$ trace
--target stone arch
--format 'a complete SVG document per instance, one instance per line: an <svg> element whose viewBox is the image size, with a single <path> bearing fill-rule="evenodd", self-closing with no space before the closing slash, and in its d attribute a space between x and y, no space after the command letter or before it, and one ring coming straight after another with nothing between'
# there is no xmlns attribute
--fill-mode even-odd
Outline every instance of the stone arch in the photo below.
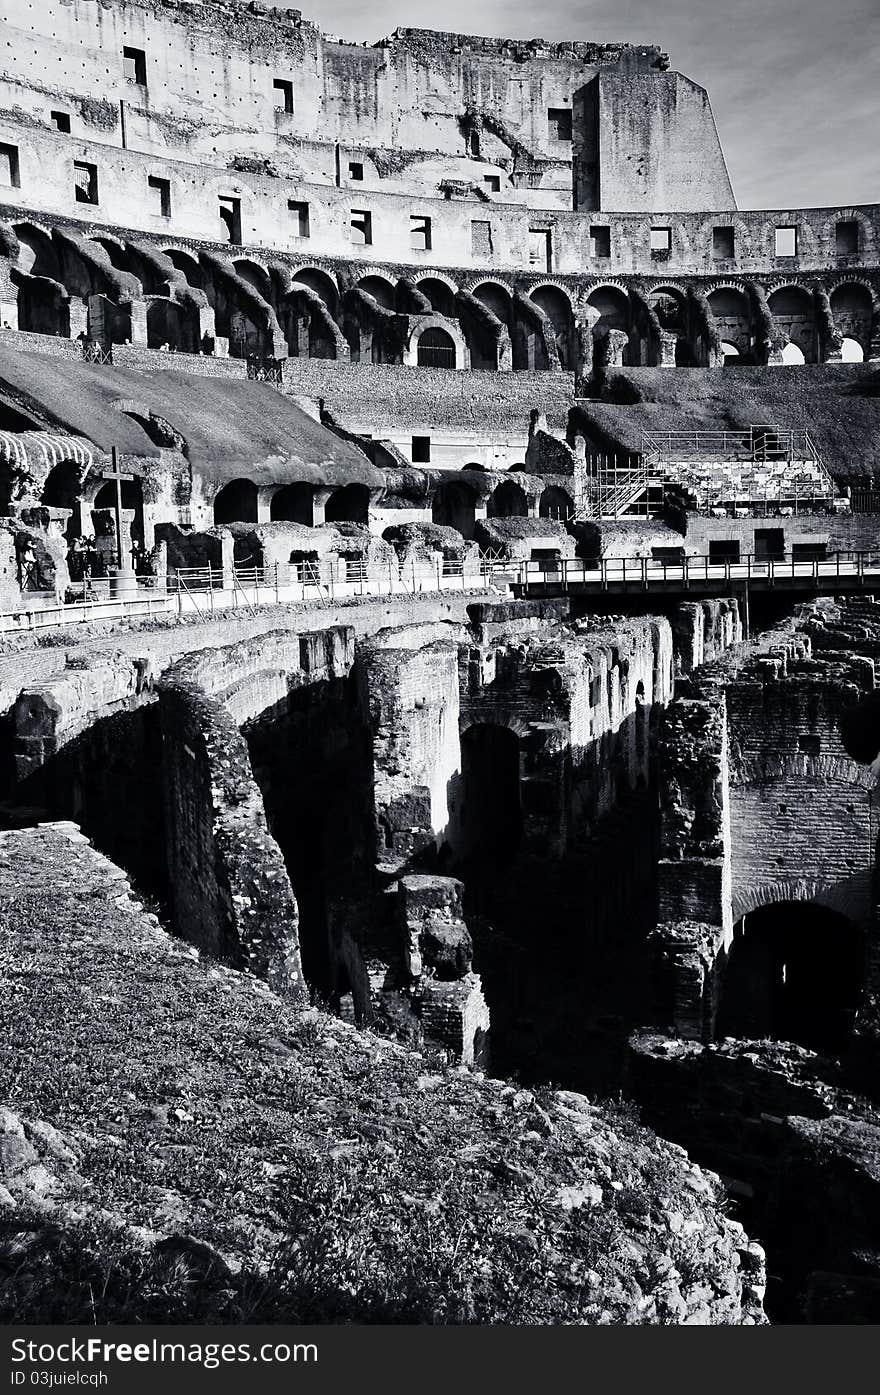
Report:
<svg viewBox="0 0 880 1395"><path fill-rule="evenodd" d="M392 281L383 275L371 274L363 277L357 283L358 289L373 297L380 306L387 310L394 311L396 307L396 288Z"/></svg>
<svg viewBox="0 0 880 1395"><path fill-rule="evenodd" d="M607 283L603 283L592 288L587 296L587 305L592 327L592 335L597 346L601 344L607 351L607 362L628 362L628 343L631 325L631 307L629 297L623 288Z"/></svg>
<svg viewBox="0 0 880 1395"><path fill-rule="evenodd" d="M131 539L142 547L145 542L143 485L139 477L121 482L120 488L122 508L127 511L132 511L134 515L131 525ZM116 485L108 481L100 484L91 502L91 510L115 509L116 501Z"/></svg>
<svg viewBox="0 0 880 1395"><path fill-rule="evenodd" d="M235 258L232 263L238 275L263 297L266 301L271 303L273 299L272 279L267 268L253 258Z"/></svg>
<svg viewBox="0 0 880 1395"><path fill-rule="evenodd" d="M571 370L574 366L574 313L571 299L567 292L554 283L545 282L530 288L528 298L541 309L552 326L556 344L560 369Z"/></svg>
<svg viewBox="0 0 880 1395"><path fill-rule="evenodd" d="M293 522L310 526L314 525L314 486L305 482L297 482L282 486L273 493L270 503L270 520Z"/></svg>
<svg viewBox="0 0 880 1395"><path fill-rule="evenodd" d="M418 366L456 368L456 347L453 338L446 330L435 327L428 327L418 336L416 349Z"/></svg>
<svg viewBox="0 0 880 1395"><path fill-rule="evenodd" d="M292 275L292 281L304 284L317 294L321 299L334 319L338 319L339 307L339 294L337 284L334 276L322 268L309 265L305 265L298 268Z"/></svg>
<svg viewBox="0 0 880 1395"><path fill-rule="evenodd" d="M69 546L82 532L82 467L71 460L62 460L51 468L43 485L40 497L42 503L49 507L70 510L70 516L64 524L64 533Z"/></svg>
<svg viewBox="0 0 880 1395"><path fill-rule="evenodd" d="M458 289L452 280L439 273L427 277L423 277L415 283L416 287L430 302L436 314L448 318L456 318L455 297Z"/></svg>
<svg viewBox="0 0 880 1395"><path fill-rule="evenodd" d="M830 292L830 302L836 328L843 338L855 341L863 350L863 357L867 357L870 349L873 309L873 299L870 287L863 282L847 280L837 283Z"/></svg>
<svg viewBox="0 0 880 1395"><path fill-rule="evenodd" d="M370 491L366 486L358 484L350 484L334 491L327 500L324 513L325 522L351 522L366 525L369 520Z"/></svg>
<svg viewBox="0 0 880 1395"><path fill-rule="evenodd" d="M751 309L747 296L741 287L730 284L718 284L707 293L707 300L714 316L718 331L723 341L733 348L743 361L751 361L752 338L751 333Z"/></svg>
<svg viewBox="0 0 880 1395"><path fill-rule="evenodd" d="M493 279L487 279L481 281L469 288L472 295L490 310L493 315L510 329L513 317L513 300L510 288L503 283Z"/></svg>
<svg viewBox="0 0 880 1395"><path fill-rule="evenodd" d="M542 492L539 502L539 517L548 518L567 523L574 515L574 501L571 495L565 490L558 486L547 486Z"/></svg>
<svg viewBox="0 0 880 1395"><path fill-rule="evenodd" d="M796 282L787 282L777 285L768 295L768 304L777 327L788 344L794 345L803 356L803 362L816 363L818 355L817 331L813 298L810 289ZM793 362L793 354L787 359L783 348L783 362Z"/></svg>
<svg viewBox="0 0 880 1395"><path fill-rule="evenodd" d="M63 270L58 249L47 230L35 223L23 222L14 225L19 247L17 266L12 270L12 279L17 287L17 321L19 330L61 337L69 337L71 332L69 292L63 282Z"/></svg>
<svg viewBox="0 0 880 1395"><path fill-rule="evenodd" d="M528 499L524 489L513 480L504 480L492 491L487 500L487 517L492 518L503 518L528 517Z"/></svg>
<svg viewBox="0 0 880 1395"><path fill-rule="evenodd" d="M755 909L746 912L736 920L721 977L716 1029L718 1037L729 1035L754 1039L789 1040L822 1052L840 1052L850 1034L866 979L867 934L851 915L814 897L772 895Z"/></svg>
<svg viewBox="0 0 880 1395"><path fill-rule="evenodd" d="M450 321L440 316L425 316L411 322L412 326L403 361L410 366L430 366L462 369L469 365L469 356L464 336L457 322ZM430 336L427 347L431 345L436 349L449 349L450 345L453 351L453 362L447 362L448 354L425 355L420 347L425 336ZM423 359L438 357L437 363L426 363Z"/></svg>
<svg viewBox="0 0 880 1395"><path fill-rule="evenodd" d="M258 490L255 483L245 478L237 478L229 482L219 489L214 499L213 506L214 525L219 526L239 522L257 523L258 517Z"/></svg>
<svg viewBox="0 0 880 1395"><path fill-rule="evenodd" d="M162 248L163 253L184 276L188 285L196 289L204 290L206 283L206 273L196 256L186 249L171 246Z"/></svg>

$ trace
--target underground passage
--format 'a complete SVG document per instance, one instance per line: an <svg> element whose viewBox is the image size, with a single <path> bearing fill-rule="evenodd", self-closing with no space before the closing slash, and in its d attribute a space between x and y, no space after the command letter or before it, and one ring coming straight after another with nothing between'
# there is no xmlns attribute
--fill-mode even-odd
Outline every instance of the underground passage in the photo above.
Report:
<svg viewBox="0 0 880 1395"><path fill-rule="evenodd" d="M841 1049L852 1026L864 979L864 946L861 931L845 915L811 903L782 902L748 913L735 925L733 942L724 972L717 1028L718 1037L792 1041L811 1049L835 1053Z"/></svg>

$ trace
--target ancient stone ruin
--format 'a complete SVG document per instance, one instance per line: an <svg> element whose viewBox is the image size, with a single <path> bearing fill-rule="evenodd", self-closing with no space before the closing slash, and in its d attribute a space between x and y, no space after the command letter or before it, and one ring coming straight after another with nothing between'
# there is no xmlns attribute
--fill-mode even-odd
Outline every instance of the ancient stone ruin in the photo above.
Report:
<svg viewBox="0 0 880 1395"><path fill-rule="evenodd" d="M877 918L880 606L880 208L738 211L707 94L656 46L490 39L403 27L371 47L326 36L300 13L232 0L48 0L37 8L10 0L0 133L0 989L8 1047L0 1073L0 1207L28 1265L1 1269L19 1321L42 1322L60 1274L64 1321L738 1324L880 1320L880 930Z"/></svg>

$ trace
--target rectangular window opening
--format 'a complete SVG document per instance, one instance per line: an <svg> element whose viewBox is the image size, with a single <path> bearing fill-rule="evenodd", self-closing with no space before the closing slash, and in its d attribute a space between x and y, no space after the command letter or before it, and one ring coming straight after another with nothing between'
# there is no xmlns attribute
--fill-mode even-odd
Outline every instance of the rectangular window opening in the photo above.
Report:
<svg viewBox="0 0 880 1395"><path fill-rule="evenodd" d="M821 741L820 737L815 735L805 734L798 737L798 748L801 753L817 756L821 753Z"/></svg>
<svg viewBox="0 0 880 1395"><path fill-rule="evenodd" d="M713 232L713 257L717 260L733 259L735 255L735 235L733 227L726 226L724 227L714 227Z"/></svg>
<svg viewBox="0 0 880 1395"><path fill-rule="evenodd" d="M529 264L531 268L544 271L552 271L552 258L551 231L546 228L529 228Z"/></svg>
<svg viewBox="0 0 880 1395"><path fill-rule="evenodd" d="M61 111L50 111L50 121L57 131L61 133L70 133L71 127L69 114Z"/></svg>
<svg viewBox="0 0 880 1395"><path fill-rule="evenodd" d="M240 198L221 196L218 201L221 226L226 241L236 244L240 244L242 240L241 211Z"/></svg>
<svg viewBox="0 0 880 1395"><path fill-rule="evenodd" d="M430 251L432 245L431 218L422 216L410 216L410 245L413 250L424 251Z"/></svg>
<svg viewBox="0 0 880 1395"><path fill-rule="evenodd" d="M18 147L12 144L0 143L0 186L14 188L20 187L20 168Z"/></svg>
<svg viewBox="0 0 880 1395"><path fill-rule="evenodd" d="M756 558L763 559L780 559L785 557L785 537L783 528L754 529L754 553Z"/></svg>
<svg viewBox="0 0 880 1395"><path fill-rule="evenodd" d="M309 203L304 201L288 200L288 208L293 224L294 235L303 238L310 238L310 222Z"/></svg>
<svg viewBox="0 0 880 1395"><path fill-rule="evenodd" d="M430 436L419 436L413 435L411 443L411 457L412 463L429 463L431 458L431 440Z"/></svg>
<svg viewBox="0 0 880 1395"><path fill-rule="evenodd" d="M826 559L828 552L828 541L808 541L810 542L793 543L791 549L793 562L821 560Z"/></svg>
<svg viewBox="0 0 880 1395"><path fill-rule="evenodd" d="M652 227L650 231L650 248L652 257L668 257L671 250L672 242L671 227Z"/></svg>
<svg viewBox="0 0 880 1395"><path fill-rule="evenodd" d="M572 111L564 108L548 108L547 114L548 122L548 132L550 140L570 142L572 138Z"/></svg>
<svg viewBox="0 0 880 1395"><path fill-rule="evenodd" d="M294 89L292 80L282 79L274 79L273 84L273 91L274 103L276 110L290 114L294 112Z"/></svg>
<svg viewBox="0 0 880 1395"><path fill-rule="evenodd" d="M148 185L154 196L153 212L165 218L171 218L171 197L170 180L159 177L151 176L148 179Z"/></svg>
<svg viewBox="0 0 880 1395"><path fill-rule="evenodd" d="M607 259L611 257L611 231L609 226L591 226L589 234L590 242L590 256L599 259Z"/></svg>
<svg viewBox="0 0 880 1395"><path fill-rule="evenodd" d="M780 258L795 257L798 252L798 230L793 225L775 228L775 257Z"/></svg>
<svg viewBox="0 0 880 1395"><path fill-rule="evenodd" d="M364 175L364 167L362 162L358 161L350 161L348 165L349 177L352 181L358 182L363 181Z"/></svg>
<svg viewBox="0 0 880 1395"><path fill-rule="evenodd" d="M738 539L716 539L709 542L709 560L716 562L738 562L740 558L740 543Z"/></svg>
<svg viewBox="0 0 880 1395"><path fill-rule="evenodd" d="M147 86L146 59L145 51L134 47L127 46L123 48L123 74L125 79L140 86Z"/></svg>
<svg viewBox="0 0 880 1395"><path fill-rule="evenodd" d="M500 176L496 175L484 175L484 182L487 192L494 193L500 192L501 183Z"/></svg>
<svg viewBox="0 0 880 1395"><path fill-rule="evenodd" d="M98 205L98 174L96 165L82 161L73 161L75 202L93 205Z"/></svg>
<svg viewBox="0 0 880 1395"><path fill-rule="evenodd" d="M351 210L350 221L350 233L351 241L358 245L372 245L372 214L365 210Z"/></svg>
<svg viewBox="0 0 880 1395"><path fill-rule="evenodd" d="M848 256L857 254L859 250L859 224L854 220L837 222L836 229L836 256Z"/></svg>

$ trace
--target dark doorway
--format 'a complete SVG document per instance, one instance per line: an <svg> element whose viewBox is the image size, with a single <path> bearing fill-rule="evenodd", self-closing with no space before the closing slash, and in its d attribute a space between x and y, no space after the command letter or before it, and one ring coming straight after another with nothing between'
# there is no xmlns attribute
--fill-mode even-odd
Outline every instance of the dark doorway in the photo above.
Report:
<svg viewBox="0 0 880 1395"><path fill-rule="evenodd" d="M756 559L782 559L785 555L785 537L783 528L754 529L754 551Z"/></svg>
<svg viewBox="0 0 880 1395"><path fill-rule="evenodd" d="M236 479L224 486L215 498L214 507L214 525L222 525L237 522L257 522L257 487L251 481L244 479Z"/></svg>
<svg viewBox="0 0 880 1395"><path fill-rule="evenodd" d="M520 783L520 745L516 733L506 727L477 723L467 729L461 737L462 781L462 797L459 819L460 854L463 861L494 871L513 862L519 850L522 834Z"/></svg>
<svg viewBox="0 0 880 1395"><path fill-rule="evenodd" d="M311 526L314 522L313 499L313 487L306 483L298 483L285 486L278 490L272 498L270 508L270 520L275 521L288 521Z"/></svg>
<svg viewBox="0 0 880 1395"><path fill-rule="evenodd" d="M749 913L738 922L723 979L716 1035L753 1039L788 1040L827 1054L841 1051L851 1026L864 979L864 949L862 932L844 915L811 903L781 902Z"/></svg>
<svg viewBox="0 0 880 1395"><path fill-rule="evenodd" d="M329 523L346 521L366 525L368 521L370 496L367 488L361 485L351 484L335 491L327 501L325 509L325 521Z"/></svg>
<svg viewBox="0 0 880 1395"><path fill-rule="evenodd" d="M438 486L432 504L432 521L437 524L455 528L467 539L473 539L475 524L475 494L468 486L456 481L451 481Z"/></svg>

